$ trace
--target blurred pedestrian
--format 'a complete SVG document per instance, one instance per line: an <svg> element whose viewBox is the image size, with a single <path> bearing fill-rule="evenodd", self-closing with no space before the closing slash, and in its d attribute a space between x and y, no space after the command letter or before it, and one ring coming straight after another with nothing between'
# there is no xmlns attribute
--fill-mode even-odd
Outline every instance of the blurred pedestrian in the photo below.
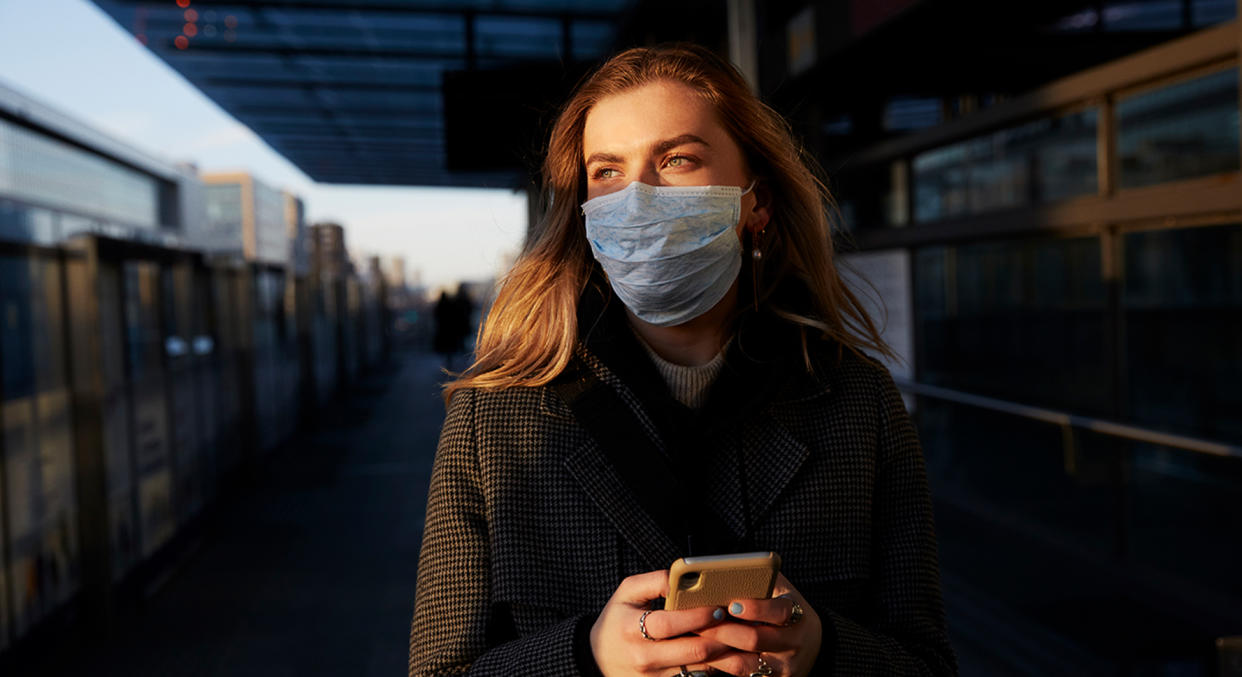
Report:
<svg viewBox="0 0 1242 677"><path fill-rule="evenodd" d="M462 307L457 297L449 295L447 291L442 291L433 310L433 316L435 323L433 338L433 351L442 355L444 360L444 369L449 371L453 369L453 357L463 351L465 334L463 330Z"/></svg>
<svg viewBox="0 0 1242 677"><path fill-rule="evenodd" d="M475 307L466 284L460 283L453 299L456 309L456 329L458 336L460 350L467 351L466 344L474 330L473 316Z"/></svg>

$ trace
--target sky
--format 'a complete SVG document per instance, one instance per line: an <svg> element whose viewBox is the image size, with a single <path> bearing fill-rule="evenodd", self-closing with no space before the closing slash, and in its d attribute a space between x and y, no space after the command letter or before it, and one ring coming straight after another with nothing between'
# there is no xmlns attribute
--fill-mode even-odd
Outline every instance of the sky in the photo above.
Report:
<svg viewBox="0 0 1242 677"><path fill-rule="evenodd" d="M308 223L331 220L344 225L350 252L406 257L408 276L418 276L430 287L493 277L519 248L527 223L526 194L502 190L346 186L316 183L186 81L88 0L0 0L0 82L145 152L168 161L191 161L202 171L248 170L266 184L296 193L305 199Z"/></svg>

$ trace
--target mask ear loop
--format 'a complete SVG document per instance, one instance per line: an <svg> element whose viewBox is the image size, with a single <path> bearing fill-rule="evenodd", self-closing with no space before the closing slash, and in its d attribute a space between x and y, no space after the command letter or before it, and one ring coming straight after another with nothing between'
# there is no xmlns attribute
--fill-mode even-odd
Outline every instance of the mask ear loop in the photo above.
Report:
<svg viewBox="0 0 1242 677"><path fill-rule="evenodd" d="M762 264L763 255L760 246L760 240L766 229L762 229L757 232L752 231L751 235L752 239L752 260L751 264L752 276L752 296L754 309L757 313L759 309L758 301L759 297L758 285L759 269Z"/></svg>
<svg viewBox="0 0 1242 677"><path fill-rule="evenodd" d="M763 256L760 246L760 240L766 229L765 227L757 231L751 231L752 245L752 260L751 264L752 276L752 298L755 312L759 311L758 300L759 296L758 291L758 280L759 274L758 270L761 265ZM757 176L744 191L740 195L744 195L752 191L758 182Z"/></svg>

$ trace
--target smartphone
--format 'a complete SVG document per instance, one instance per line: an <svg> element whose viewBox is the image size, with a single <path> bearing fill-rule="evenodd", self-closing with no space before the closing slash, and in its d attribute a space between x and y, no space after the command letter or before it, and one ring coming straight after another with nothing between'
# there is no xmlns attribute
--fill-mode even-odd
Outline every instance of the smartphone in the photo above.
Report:
<svg viewBox="0 0 1242 677"><path fill-rule="evenodd" d="M672 564L669 576L669 592L665 600L664 610L677 610L707 606L723 606L736 599L765 599L771 596L780 566L780 557L774 552L752 552L748 553L681 558Z"/></svg>

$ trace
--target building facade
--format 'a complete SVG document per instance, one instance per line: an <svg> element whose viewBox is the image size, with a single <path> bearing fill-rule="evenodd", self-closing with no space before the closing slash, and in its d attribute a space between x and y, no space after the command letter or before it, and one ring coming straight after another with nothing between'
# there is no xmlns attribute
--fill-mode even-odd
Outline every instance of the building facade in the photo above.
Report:
<svg viewBox="0 0 1242 677"><path fill-rule="evenodd" d="M12 243L52 245L86 231L174 246L184 243L186 233L201 227L202 185L192 167L154 158L0 83L0 239Z"/></svg>
<svg viewBox="0 0 1242 677"><path fill-rule="evenodd" d="M178 247L189 241L185 234L201 226L203 187L193 168L156 159L10 88L0 86L0 519L0 649L64 605L82 586L82 562L71 383L70 330L76 321L69 285L82 268L59 255L57 247L79 234L92 233L138 243ZM138 476L131 475L126 455L108 455L106 472L114 480L105 499L123 505L107 530L120 558L128 557L140 547L129 500L138 492L146 515L166 514L160 462L148 463ZM154 337L153 288L159 283L137 265L119 272L109 291L112 304L149 312L130 312L113 329L147 351L125 354L130 375L144 373L149 356L163 353ZM110 385L101 394L103 416L110 431L126 429L124 359L104 364Z"/></svg>
<svg viewBox="0 0 1242 677"><path fill-rule="evenodd" d="M205 173L202 178L206 188L206 219L203 229L195 234L195 243L199 248L216 254L241 257L245 260L284 265L296 259L300 224L304 224L304 210L300 198L276 189L245 172Z"/></svg>

